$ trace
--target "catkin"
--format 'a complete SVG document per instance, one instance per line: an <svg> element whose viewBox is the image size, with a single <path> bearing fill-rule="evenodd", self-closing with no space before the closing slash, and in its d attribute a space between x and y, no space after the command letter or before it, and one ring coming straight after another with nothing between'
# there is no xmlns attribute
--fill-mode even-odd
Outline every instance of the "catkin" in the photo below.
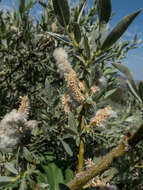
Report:
<svg viewBox="0 0 143 190"><path fill-rule="evenodd" d="M23 96L21 99L21 103L19 107L18 112L21 113L25 114L25 117L28 117L30 105L29 107L30 103L29 102L28 96Z"/></svg>
<svg viewBox="0 0 143 190"><path fill-rule="evenodd" d="M71 111L70 108L69 104L70 100L70 95L68 94L64 94L61 99L62 104L65 112L68 113Z"/></svg>
<svg viewBox="0 0 143 190"><path fill-rule="evenodd" d="M112 113L113 112L111 107L110 106L106 106L104 109L100 109L96 114L95 117L92 118L90 122L90 126L94 126L94 125L98 127L103 127L106 122L109 117L110 119L110 117Z"/></svg>
<svg viewBox="0 0 143 190"><path fill-rule="evenodd" d="M81 93L79 87L78 89L78 85L77 81L76 74L71 72L72 73L67 74L66 77L68 86L72 91L73 95L74 95L76 100L79 102L83 102L85 99L84 95Z"/></svg>
<svg viewBox="0 0 143 190"><path fill-rule="evenodd" d="M100 88L98 86L94 85L90 88L90 94L91 96L95 93L100 91Z"/></svg>
<svg viewBox="0 0 143 190"><path fill-rule="evenodd" d="M68 86L72 92L72 95L73 93L75 99L79 102L83 102L85 99L84 95L81 93L79 85L79 82L77 78L76 73L72 68L72 67L69 61L68 60L68 56L66 52L63 48L58 48L54 51L53 55L56 60L58 69L62 77L63 75L66 81Z"/></svg>

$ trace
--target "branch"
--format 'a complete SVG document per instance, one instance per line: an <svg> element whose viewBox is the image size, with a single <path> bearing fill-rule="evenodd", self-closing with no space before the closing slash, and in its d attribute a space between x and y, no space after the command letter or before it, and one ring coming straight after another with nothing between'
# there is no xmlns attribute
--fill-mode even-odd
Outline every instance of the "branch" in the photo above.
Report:
<svg viewBox="0 0 143 190"><path fill-rule="evenodd" d="M66 185L72 190L77 190L81 188L90 181L90 180L98 175L99 175L109 168L111 166L115 159L119 158L124 155L127 151L126 146L128 145L132 148L134 148L137 143L141 140L143 139L143 123L138 129L129 139L125 139L115 148L110 152L103 156L102 160L99 161L96 165L89 169L85 171L81 172L75 176L75 178Z"/></svg>
<svg viewBox="0 0 143 190"><path fill-rule="evenodd" d="M78 173L82 171L83 167L84 157L84 143L81 137L80 142L79 148L78 161L78 172L77 170ZM84 119L85 121L84 115L82 115L81 122L80 131L82 131L84 127Z"/></svg>

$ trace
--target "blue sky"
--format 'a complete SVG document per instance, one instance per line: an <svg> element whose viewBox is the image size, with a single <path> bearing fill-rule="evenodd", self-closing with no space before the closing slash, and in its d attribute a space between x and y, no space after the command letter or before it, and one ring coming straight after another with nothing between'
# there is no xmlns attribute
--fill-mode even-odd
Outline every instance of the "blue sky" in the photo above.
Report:
<svg viewBox="0 0 143 190"><path fill-rule="evenodd" d="M129 14L137 10L138 9L143 8L143 1L141 0L135 0L137 1L131 0L119 0L121 1L115 0L111 0L112 2L112 9L115 13L110 24L110 26L111 28L115 26L120 20L120 19ZM139 44L139 48L132 50L127 54L127 58L124 61L125 65L126 63L133 73L136 80L143 80L143 43L141 44ZM123 39L132 40L134 35L137 33L138 35L138 39L143 39L143 10L140 15L139 15L128 29L126 33L123 35ZM15 4L17 7L18 1L19 0L2 0L2 1L0 4L0 8L12 9L12 4ZM37 4L34 8L32 12L32 14L40 15L41 11L42 11L41 7ZM88 0L89 3L93 2L93 0ZM72 0L71 0L72 2L74 1Z"/></svg>

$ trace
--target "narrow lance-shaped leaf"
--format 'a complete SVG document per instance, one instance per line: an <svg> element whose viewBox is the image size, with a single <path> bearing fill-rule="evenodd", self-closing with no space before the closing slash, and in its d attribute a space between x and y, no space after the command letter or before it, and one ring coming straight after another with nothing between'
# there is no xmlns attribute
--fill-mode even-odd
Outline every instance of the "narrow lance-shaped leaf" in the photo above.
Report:
<svg viewBox="0 0 143 190"><path fill-rule="evenodd" d="M72 181L72 179L74 176L74 172L69 168L68 167L65 171L65 183L68 183L71 179Z"/></svg>
<svg viewBox="0 0 143 190"><path fill-rule="evenodd" d="M48 99L52 99L51 98L53 94L52 93L52 88L50 83L48 79L49 78L46 78L45 83L45 88L47 95Z"/></svg>
<svg viewBox="0 0 143 190"><path fill-rule="evenodd" d="M113 29L109 34L103 43L101 47L101 50L103 50L107 49L115 43L122 35L127 29L129 26L140 12L141 12L141 9L123 18Z"/></svg>
<svg viewBox="0 0 143 190"><path fill-rule="evenodd" d="M74 23L73 26L73 30L75 38L75 39L77 42L78 44L81 40L81 34L80 27L78 23Z"/></svg>
<svg viewBox="0 0 143 190"><path fill-rule="evenodd" d="M67 38L56 33L51 32L47 32L47 34L49 34L54 37L64 42L65 43L70 44L72 42L70 42L68 38L67 40Z"/></svg>
<svg viewBox="0 0 143 190"><path fill-rule="evenodd" d="M61 141L64 148L67 153L71 156L73 156L73 153L70 147L66 142L62 140L63 141Z"/></svg>
<svg viewBox="0 0 143 190"><path fill-rule="evenodd" d="M24 13L25 9L25 0L19 0L19 11L21 15Z"/></svg>
<svg viewBox="0 0 143 190"><path fill-rule="evenodd" d="M9 163L9 162L5 164L6 169L8 170L12 173L18 175L18 172L14 166L13 163Z"/></svg>
<svg viewBox="0 0 143 190"><path fill-rule="evenodd" d="M111 4L111 0L97 0L97 9L99 18L99 22L100 24L104 23L108 23L110 18L112 9Z"/></svg>
<svg viewBox="0 0 143 190"><path fill-rule="evenodd" d="M1 31L4 35L6 32L6 26L2 18L1 23Z"/></svg>
<svg viewBox="0 0 143 190"><path fill-rule="evenodd" d="M129 89L133 96L137 99L139 103L142 103L142 101L138 94L137 94L129 81L130 80L127 80L127 84L129 88Z"/></svg>
<svg viewBox="0 0 143 190"><path fill-rule="evenodd" d="M88 61L90 58L90 49L87 36L85 34L84 37L84 45L85 53L85 57Z"/></svg>
<svg viewBox="0 0 143 190"><path fill-rule="evenodd" d="M140 81L139 86L139 93L142 100L143 102L143 81Z"/></svg>
<svg viewBox="0 0 143 190"><path fill-rule="evenodd" d="M96 43L97 47L101 47L100 46L103 42L105 38L106 34L107 33L109 24L108 24L111 14L112 8L111 4L111 0L97 0L97 9L99 20L99 36L97 39ZM99 41L98 39L99 38Z"/></svg>
<svg viewBox="0 0 143 190"><path fill-rule="evenodd" d="M136 83L130 70L128 67L120 63L113 63L111 64L115 67L126 76L129 81L136 92L138 91L137 88Z"/></svg>
<svg viewBox="0 0 143 190"><path fill-rule="evenodd" d="M55 190L59 190L59 183L64 183L64 178L62 172L63 171L59 168L57 166L55 163L52 163L48 164L48 166L43 166L43 168L46 173L47 183L49 184L50 188L51 189Z"/></svg>
<svg viewBox="0 0 143 190"><path fill-rule="evenodd" d="M77 23L79 24L81 16L82 16L86 3L86 0L85 0L84 5L83 3L81 10L80 8L80 12L78 16Z"/></svg>
<svg viewBox="0 0 143 190"><path fill-rule="evenodd" d="M26 11L30 11L31 8L32 10L32 8L36 3L36 1L35 0L33 1L34 0L29 0L26 5Z"/></svg>
<svg viewBox="0 0 143 190"><path fill-rule="evenodd" d="M53 0L53 7L58 20L60 24L64 27L68 25L69 24L70 16L70 11L69 7L68 0Z"/></svg>
<svg viewBox="0 0 143 190"><path fill-rule="evenodd" d="M31 152L29 152L29 151L25 146L23 149L23 154L26 160L30 162L34 159L33 158Z"/></svg>
<svg viewBox="0 0 143 190"><path fill-rule="evenodd" d="M76 128L76 123L74 115L70 112L68 116L68 127L75 133L73 134L78 134L77 127Z"/></svg>
<svg viewBox="0 0 143 190"><path fill-rule="evenodd" d="M0 176L0 187L1 187L8 184L12 182L13 178L14 177L4 176Z"/></svg>

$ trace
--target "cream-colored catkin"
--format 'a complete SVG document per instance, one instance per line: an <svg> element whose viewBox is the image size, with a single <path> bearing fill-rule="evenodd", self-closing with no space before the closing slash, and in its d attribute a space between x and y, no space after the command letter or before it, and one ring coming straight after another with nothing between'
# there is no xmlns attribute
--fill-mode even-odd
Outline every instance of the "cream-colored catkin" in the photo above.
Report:
<svg viewBox="0 0 143 190"><path fill-rule="evenodd" d="M66 77L67 82L68 86L71 90L75 98L78 102L83 102L85 99L84 95L81 93L79 87L78 89L78 84L76 76L76 74L71 72L72 73L67 74Z"/></svg>
<svg viewBox="0 0 143 190"><path fill-rule="evenodd" d="M93 85L90 89L90 96L91 96L95 93L99 92L100 90L100 89L97 85Z"/></svg>
<svg viewBox="0 0 143 190"><path fill-rule="evenodd" d="M69 94L65 94L61 97L61 101L65 112L67 113L71 112L69 104L70 100L70 95Z"/></svg>
<svg viewBox="0 0 143 190"><path fill-rule="evenodd" d="M85 160L85 165L86 169L88 169L94 166L95 166L95 164L91 158L87 158L89 159Z"/></svg>
<svg viewBox="0 0 143 190"><path fill-rule="evenodd" d="M27 134L27 130L28 132L32 131L33 128L38 125L39 122L35 120L31 120L27 121L28 116L29 112L29 100L27 96L25 96L21 98L21 103L18 110L14 109L10 112L6 114L2 120L0 122L0 151L8 152L9 153L13 153L18 147L20 144L22 147L22 139L24 138L24 134ZM22 131L21 129L22 127Z"/></svg>
<svg viewBox="0 0 143 190"><path fill-rule="evenodd" d="M78 83L79 89L80 87L81 92L86 93L86 89L85 86L84 81L79 81Z"/></svg>
<svg viewBox="0 0 143 190"><path fill-rule="evenodd" d="M30 106L30 104L28 96L24 96L21 98L21 102L18 110L18 113L20 113L24 114L26 118L28 117Z"/></svg>
<svg viewBox="0 0 143 190"><path fill-rule="evenodd" d="M95 117L92 118L90 122L90 126L95 126L100 127L104 126L104 124L111 115L112 113L113 112L111 107L110 106L106 106L104 109L100 109L96 114Z"/></svg>
<svg viewBox="0 0 143 190"><path fill-rule="evenodd" d="M57 65L58 69L58 70L62 77L64 75L65 78L65 75L71 72L74 72L74 70L73 70L71 65L69 61L68 60L68 56L66 52L63 48L56 48L54 51L53 55L56 60Z"/></svg>
<svg viewBox="0 0 143 190"><path fill-rule="evenodd" d="M78 84L79 82L77 78L76 73L72 68L72 67L69 61L68 60L68 56L66 52L63 48L56 48L53 54L53 55L56 60L59 71L62 76L64 76L64 77L66 81L68 86L72 92L72 95L73 93L75 99L79 102L83 102L85 99L84 95L81 92Z"/></svg>

